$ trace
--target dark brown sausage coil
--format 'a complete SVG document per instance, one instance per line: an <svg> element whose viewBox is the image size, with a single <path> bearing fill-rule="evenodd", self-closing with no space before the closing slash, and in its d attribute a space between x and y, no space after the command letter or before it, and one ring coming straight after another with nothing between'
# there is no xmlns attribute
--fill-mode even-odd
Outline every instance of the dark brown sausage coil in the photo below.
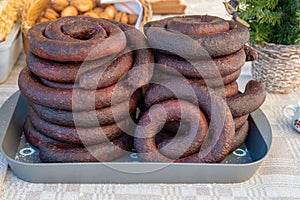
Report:
<svg viewBox="0 0 300 200"><path fill-rule="evenodd" d="M170 91L169 90L161 85L159 85L160 83L168 85L178 82L178 84L182 83L184 84L188 84L193 90L196 94L200 93L204 90L203 89L205 86L200 83L196 82L192 82L188 80L180 79L171 79L169 80L165 80L160 82L156 82L159 84L154 84L149 87L145 95L145 103L146 107L150 107L153 104L160 101L164 100L162 96L161 98L160 95L164 93L162 92L167 92L168 95L171 95L168 91ZM236 82L233 82L233 83L223 88L219 88L213 89L216 94L221 97L226 98L224 97L235 96L232 94L237 94L238 92L238 86ZM173 99L176 98L174 93L173 95L172 93L172 97L168 97ZM184 90L179 92L184 93ZM189 101L189 98L185 100ZM229 91L232 90L234 91Z"/></svg>
<svg viewBox="0 0 300 200"><path fill-rule="evenodd" d="M126 36L119 27L105 20L89 18L91 17L80 16L72 17L59 18L58 20L41 23L34 26L29 30L27 36L28 40L29 50L40 57L47 59L64 62L69 61L74 61L93 60L118 53L124 49L126 45Z"/></svg>
<svg viewBox="0 0 300 200"><path fill-rule="evenodd" d="M231 21L226 21L217 17L200 16L189 16L171 17L160 20L147 23L144 28L144 31L148 39L149 43L153 48L170 52L170 53L178 55L186 59L195 59L217 57L231 54L242 48L249 39L249 33L248 28L237 22ZM214 33L206 34L199 33L199 27L205 29L205 32L210 32L215 31ZM228 29L226 30L222 28L214 28L220 26L219 23L224 25L229 24ZM173 20L177 23L176 27L168 27L173 24ZM218 24L214 23L218 20ZM183 23L183 27L179 26ZM189 23L190 20L193 23ZM174 30L175 28L179 29Z"/></svg>
<svg viewBox="0 0 300 200"><path fill-rule="evenodd" d="M74 83L62 83L50 81L46 79L40 78L39 77L39 81L44 85L51 88L60 89L66 90L79 89L79 88L78 84Z"/></svg>
<svg viewBox="0 0 300 200"><path fill-rule="evenodd" d="M266 97L266 92L264 88L263 84L253 80L252 80L247 83L246 88L244 93L240 93L233 96L227 97L226 100L233 117L236 118L247 115L259 108L263 103ZM146 107L150 106L154 103L160 101L155 99L156 98L160 99L163 98L158 95L163 94L162 90L163 91L167 92L167 89L159 85L154 84L150 87L145 95L145 101ZM203 86L200 85L202 84L192 83L191 82L189 83L195 92L201 91ZM184 82L184 80L182 79L173 79L174 82L179 82L177 83ZM155 94L158 90L161 94ZM174 93L172 97L173 99L175 98ZM165 81L166 84L169 81ZM219 95L221 94L223 93L219 93Z"/></svg>
<svg viewBox="0 0 300 200"><path fill-rule="evenodd" d="M127 84L134 88L139 88L143 86L149 82L152 77L153 73L154 63L154 56L153 52L146 39L142 32L138 30L134 27L129 25L110 20L110 22L115 24L121 28L124 32L126 36L127 40L127 43L130 48L135 51L135 61L133 67L128 71L127 76L128 76L126 80Z"/></svg>
<svg viewBox="0 0 300 200"><path fill-rule="evenodd" d="M40 153L40 159L44 162L106 162L114 160L118 158L126 153L132 149L132 138L125 134L120 137L112 141L94 145L84 147L64 148L53 144L47 143L49 144L43 144L39 145Z"/></svg>
<svg viewBox="0 0 300 200"><path fill-rule="evenodd" d="M239 75L240 71L238 71L237 74L229 75L229 76L222 79L222 81L216 80L216 83L212 80L208 79L206 80L207 82L215 91L217 93L221 96L224 97L234 96L234 95L238 94L238 85L236 81L229 82L227 79L231 80L231 79L235 79L235 77ZM186 80L192 85L203 85L203 86L207 85L205 81L202 79L187 79L181 76L174 76L170 74L167 74L161 71L157 70L155 70L154 75L151 82L154 83L158 83L162 81L167 81L171 79L175 79ZM231 78L231 76L234 76L234 78ZM225 80L227 84L224 83Z"/></svg>
<svg viewBox="0 0 300 200"><path fill-rule="evenodd" d="M115 123L120 121L124 119L134 112L139 103L141 96L141 91L139 90L135 92L129 102L125 101L119 104L117 104L111 107L107 107L102 109L96 110L77 112L73 112L62 110L58 110L43 106L37 104L31 103L31 106L38 116L48 122L56 124L63 126L89 127L96 127L100 125L106 125Z"/></svg>
<svg viewBox="0 0 300 200"><path fill-rule="evenodd" d="M57 87L64 89L68 89L62 85L58 85L58 83L64 83L70 85L75 83L73 82L79 82L78 87L81 86L81 88L88 89L102 88L110 86L114 84L120 80L128 71L132 67L133 61L133 53L130 51L125 51L117 55L109 56L101 59L90 61L76 63L67 62L69 63L61 63L47 60L39 58L30 52L27 57L26 61L27 65L34 74L46 80L50 80L46 84L52 81L57 82Z"/></svg>
<svg viewBox="0 0 300 200"><path fill-rule="evenodd" d="M205 86L200 86L196 91L187 81L175 79L159 83L162 85L155 84L151 86L147 91L145 97L145 103L146 107L151 108L151 106L157 103L173 99L177 99L189 101L193 103L198 103L199 107L204 111L210 120L210 137L212 137L207 144L203 144L204 146L199 153L196 153L198 158L197 162L219 162L224 159L226 155L230 152L231 147L235 131L234 130L234 122L230 111L224 99L217 95L212 91L208 90Z"/></svg>
<svg viewBox="0 0 300 200"><path fill-rule="evenodd" d="M30 104L30 112L24 128L27 139L40 150L40 158L42 162L102 162L114 160L122 155L128 150L132 150L133 138L128 135L133 135L137 112L137 107L141 107L142 95L141 87L147 85L153 74L154 60L153 52L149 47L145 37L140 31L131 26L104 19L96 19L81 16L77 17L67 17L36 25L28 32L29 52L26 62L28 66L23 69L19 76L19 88Z"/></svg>
<svg viewBox="0 0 300 200"><path fill-rule="evenodd" d="M233 81L233 82L226 85L223 86L225 87L214 88L214 90L219 96L224 97L230 97L235 95L238 94L239 90L238 92L238 83L235 81ZM225 89L225 93L224 95L224 91Z"/></svg>
<svg viewBox="0 0 300 200"><path fill-rule="evenodd" d="M181 128L180 132L188 132L188 128L187 124L183 123L180 124L179 122L170 122L165 124L164 129L170 132L174 133L178 132L180 126L181 124ZM249 115L246 115L241 117L235 118L233 118L235 125L235 130L237 130L241 128L245 123L247 120Z"/></svg>
<svg viewBox="0 0 300 200"><path fill-rule="evenodd" d="M98 89L110 86L118 82L128 71L132 66L134 61L133 56L133 52L130 51L121 55L111 62L108 66L104 65L100 67L84 72L82 75L78 75L79 79L79 86L84 89Z"/></svg>
<svg viewBox="0 0 300 200"><path fill-rule="evenodd" d="M160 137L156 137L157 148L163 153L166 152L164 155L169 156L173 155L171 154L167 151L162 151L168 146L166 145L170 145L170 142L176 139L176 134L173 133L178 133L178 129L176 131L173 127L169 126L173 131L170 132L162 131L157 135ZM240 128L236 129L235 136L233 142L232 148L231 152L235 150L243 144L248 134L249 128L249 124L247 120L248 119L246 119ZM197 160L192 160L197 157L195 156L185 158L185 156L181 156L183 157L177 161L184 162L197 162ZM178 122L170 122L167 124L170 124L174 125L178 127ZM185 126L184 129L186 129L181 131L185 133L187 132L188 134L188 127ZM174 146L172 150L176 152L176 146Z"/></svg>
<svg viewBox="0 0 300 200"><path fill-rule="evenodd" d="M117 124L114 124L103 126L85 128L77 127L71 127L61 126L47 122L39 117L35 112L31 109L29 114L31 123L36 130L46 136L54 139L61 142L66 143L81 145L89 145L102 143L111 140L115 139L124 133L118 126L119 123L123 127L128 127L129 120L125 119Z"/></svg>
<svg viewBox="0 0 300 200"><path fill-rule="evenodd" d="M31 102L52 108L70 111L87 111L91 110L104 108L112 105L111 99L113 94L117 97L113 103L117 104L129 99L129 98L135 89L129 87L123 82L117 84L118 89L116 91L116 84L105 88L92 91L78 89L70 90L66 90L51 88L44 85L40 83L37 77L33 73L32 74L27 66L20 72L18 83L19 83L19 87L23 95Z"/></svg>
<svg viewBox="0 0 300 200"><path fill-rule="evenodd" d="M247 83L244 94L243 92L234 96L228 97L227 100L228 105L234 117L238 117L246 115L256 110L262 105L265 100L266 96L266 92L264 87L263 84L253 80L251 80Z"/></svg>
<svg viewBox="0 0 300 200"><path fill-rule="evenodd" d="M249 127L249 122L246 120L242 126L237 130L236 131L233 144L232 148L232 152L233 151L242 145L246 139L247 135L248 135Z"/></svg>
<svg viewBox="0 0 300 200"><path fill-rule="evenodd" d="M175 79L177 78L186 79L191 83L198 83L202 85L205 85L211 88L217 88L224 87L224 85L227 85L237 80L241 73L241 69L226 76L217 78L218 79L200 79L196 78L194 79L190 78L186 78L184 77L180 74L179 73L173 74L163 72L160 68L160 65L156 65L156 69L152 78L152 82L158 82L166 80Z"/></svg>
<svg viewBox="0 0 300 200"><path fill-rule="evenodd" d="M234 117L235 126L235 130L237 130L241 128L245 123L248 119L249 115L249 114L242 116L235 118Z"/></svg>
<svg viewBox="0 0 300 200"><path fill-rule="evenodd" d="M57 141L46 136L38 132L32 125L28 118L24 126L24 130L26 138L30 141L30 143L39 148L40 151L39 156L42 162L104 162L113 160L123 155L132 149L132 137L125 134L122 135L118 138L111 141L106 142L98 144L86 146L81 146L64 143Z"/></svg>
<svg viewBox="0 0 300 200"><path fill-rule="evenodd" d="M229 75L238 70L244 65L246 57L245 54L244 49L240 49L240 50L230 55L206 60L186 60L178 56L169 55L162 53L156 52L156 63L160 65L160 69L168 73L175 74L175 75L179 73L183 76L188 78L211 79L222 77Z"/></svg>
<svg viewBox="0 0 300 200"><path fill-rule="evenodd" d="M184 101L167 101L153 106L145 113L143 115L139 121L138 126L135 132L135 142L134 140L135 148L138 152L138 156L142 161L163 162L171 162L182 156L187 156L196 153L200 148L203 142L206 137L208 129L208 125L206 119L204 115L196 106ZM169 150L167 145L165 149L158 150L155 143L155 137L158 132L160 127L166 122L179 121L179 120L183 121L189 124L190 130L188 135L184 137L176 138L176 141L172 141L171 148L170 146ZM167 152L169 157L165 156L162 151Z"/></svg>
<svg viewBox="0 0 300 200"><path fill-rule="evenodd" d="M78 147L78 145L74 144L64 143L51 138L44 135L38 132L33 126L29 118L27 118L24 124L24 134L28 141L34 146L38 148L40 144L53 144L57 146L60 146L64 148L71 148Z"/></svg>
<svg viewBox="0 0 300 200"><path fill-rule="evenodd" d="M205 15L203 16L186 16L182 18L173 18L167 22L167 26L169 30L177 31L184 34L190 35L211 34L227 31L229 30L229 23L220 18L212 16Z"/></svg>

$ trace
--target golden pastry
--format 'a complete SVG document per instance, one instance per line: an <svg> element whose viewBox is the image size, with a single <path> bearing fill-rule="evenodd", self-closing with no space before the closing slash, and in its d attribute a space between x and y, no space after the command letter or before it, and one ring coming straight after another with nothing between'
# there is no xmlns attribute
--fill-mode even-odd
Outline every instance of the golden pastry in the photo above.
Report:
<svg viewBox="0 0 300 200"><path fill-rule="evenodd" d="M124 12L120 12L118 13L117 13L115 17L115 21L120 22L126 24L128 23L128 15Z"/></svg>
<svg viewBox="0 0 300 200"><path fill-rule="evenodd" d="M99 14L98 16L95 12L90 11L85 13L82 15L91 17L95 18L99 18Z"/></svg>
<svg viewBox="0 0 300 200"><path fill-rule="evenodd" d="M104 12L104 9L99 7L97 7L95 8L91 11L95 13L99 16L101 15L99 14Z"/></svg>
<svg viewBox="0 0 300 200"><path fill-rule="evenodd" d="M128 24L133 25L135 25L138 18L138 15L136 14L129 14L128 17Z"/></svg>
<svg viewBox="0 0 300 200"><path fill-rule="evenodd" d="M110 5L106 7L104 11L108 15L109 19L114 19L117 13L117 11L115 7L111 5Z"/></svg>
<svg viewBox="0 0 300 200"><path fill-rule="evenodd" d="M85 1L79 0L71 0L70 4L78 9L78 11L82 12L86 12L92 10L93 8L93 1L91 0L83 0Z"/></svg>
<svg viewBox="0 0 300 200"><path fill-rule="evenodd" d="M73 6L69 6L65 8L61 13L61 17L70 16L77 16L78 14L78 10Z"/></svg>
<svg viewBox="0 0 300 200"><path fill-rule="evenodd" d="M59 16L59 15L54 9L50 8L46 8L45 12L44 13L44 17L50 20L54 20L58 18Z"/></svg>
<svg viewBox="0 0 300 200"><path fill-rule="evenodd" d="M69 6L69 2L66 0L52 0L52 4L51 5L54 10L58 12L60 12L65 9L65 8Z"/></svg>
<svg viewBox="0 0 300 200"><path fill-rule="evenodd" d="M109 17L107 13L106 12L102 12L101 14L100 12L99 18L109 19Z"/></svg>
<svg viewBox="0 0 300 200"><path fill-rule="evenodd" d="M49 21L49 19L42 16L41 16L37 19L37 23L41 23L44 22Z"/></svg>

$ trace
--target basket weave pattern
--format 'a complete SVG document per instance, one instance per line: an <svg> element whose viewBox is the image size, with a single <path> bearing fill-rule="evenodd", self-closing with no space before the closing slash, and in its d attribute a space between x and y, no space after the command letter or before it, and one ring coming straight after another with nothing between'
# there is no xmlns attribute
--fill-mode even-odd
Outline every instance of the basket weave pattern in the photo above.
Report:
<svg viewBox="0 0 300 200"><path fill-rule="evenodd" d="M140 29L142 30L143 26L148 22L152 20L152 14L153 14L150 2L150 0L139 0L143 6L143 21L142 21Z"/></svg>
<svg viewBox="0 0 300 200"><path fill-rule="evenodd" d="M29 29L36 23L37 19L40 15L48 6L51 2L51 0L27 0L23 7L21 25L21 29L23 37L23 42L24 52L27 53L28 49L28 47L26 35ZM141 3L143 7L144 12L143 15L143 20L141 24L141 27L143 27L145 23L146 23L152 19L152 11L151 7L150 0L139 0Z"/></svg>
<svg viewBox="0 0 300 200"><path fill-rule="evenodd" d="M266 43L263 45L252 45L257 51L259 56L258 60L252 62L252 74L253 78L260 82L264 83L265 86L268 92L275 93L280 93L284 94L293 92L299 88L300 88L300 45L279 45L270 43Z"/></svg>

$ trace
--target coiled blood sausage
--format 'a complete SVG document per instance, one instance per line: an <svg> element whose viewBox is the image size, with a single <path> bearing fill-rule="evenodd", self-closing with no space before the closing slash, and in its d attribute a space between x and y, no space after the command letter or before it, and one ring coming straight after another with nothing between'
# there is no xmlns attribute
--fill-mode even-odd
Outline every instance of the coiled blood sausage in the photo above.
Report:
<svg viewBox="0 0 300 200"><path fill-rule="evenodd" d="M145 33L151 46L156 49L167 51L172 54L176 54L186 59L192 59L211 58L232 54L242 48L249 39L249 33L248 28L237 22L231 21L227 21L217 17L213 17L205 15L191 16L171 17L160 20L147 23L144 28Z"/></svg>
<svg viewBox="0 0 300 200"><path fill-rule="evenodd" d="M93 60L120 52L126 47L126 36L119 27L107 21L83 16L79 17L72 16L68 17L60 18L54 22L51 21L37 24L30 29L27 34L29 50L36 55L42 58L63 62L70 61L74 61Z"/></svg>

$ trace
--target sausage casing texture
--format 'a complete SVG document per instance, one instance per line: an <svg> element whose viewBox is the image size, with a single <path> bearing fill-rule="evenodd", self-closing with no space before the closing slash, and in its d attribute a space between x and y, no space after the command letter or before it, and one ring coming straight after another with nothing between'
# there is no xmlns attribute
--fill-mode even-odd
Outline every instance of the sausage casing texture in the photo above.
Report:
<svg viewBox="0 0 300 200"><path fill-rule="evenodd" d="M153 77L151 82L155 83L161 81L179 78L180 79L185 79L189 81L191 83L197 83L203 85L205 85L211 88L217 88L224 87L224 86L236 81L239 77L241 73L241 69L234 72L233 73L226 76L220 77L213 79L208 78L204 79L194 78L187 78L181 75L180 73L176 72L176 76L175 74L166 73L160 69L161 67L160 65L156 65Z"/></svg>
<svg viewBox="0 0 300 200"><path fill-rule="evenodd" d="M104 126L84 128L78 127L71 127L61 126L47 122L39 117L38 117L36 113L31 109L29 114L30 120L32 124L36 130L44 135L59 141L66 143L82 145L88 145L97 144L111 140L115 139L124 133L119 127L118 125L124 127L128 127L128 119L121 121L117 124L113 124ZM128 131L133 131L131 130L128 129Z"/></svg>
<svg viewBox="0 0 300 200"><path fill-rule="evenodd" d="M69 61L74 61L93 60L117 53L123 50L126 45L126 37L120 28L115 25L104 20L81 16L71 16L58 19L59 20L45 22L43 23L37 24L30 29L27 34L29 50L40 57L47 59L64 62ZM93 23L94 28L89 28L83 29L82 24L86 23ZM73 29L63 30L68 28L68 24L74 24ZM76 22L80 24L80 26L76 26ZM69 35L65 33L69 31ZM104 35L103 29L105 33Z"/></svg>
<svg viewBox="0 0 300 200"><path fill-rule="evenodd" d="M134 27L129 25L118 22L112 20L108 20L112 23L117 25L125 33L128 47L132 49L131 50L135 52L135 60L133 65L131 69L128 71L127 76L126 83L130 86L134 88L139 88L147 84L151 79L153 74L154 64L154 54L145 37L142 32L141 32Z"/></svg>
<svg viewBox="0 0 300 200"><path fill-rule="evenodd" d="M93 91L77 89L71 90L66 90L51 88L46 86L39 82L38 78L32 73L30 71L28 67L25 67L21 72L19 76L18 83L21 91L27 99L31 102L52 108L57 109L71 111L87 111L91 110L104 108L112 105L112 96L115 96L113 103L117 104L129 99L129 98L135 90L135 89L129 87L123 82L101 89Z"/></svg>
<svg viewBox="0 0 300 200"><path fill-rule="evenodd" d="M266 96L266 92L264 87L263 84L258 82L254 80L250 80L247 84L244 93L240 93L234 96L228 97L226 100L229 107L234 117L238 117L243 116L249 114L257 109L262 105L265 100Z"/></svg>
<svg viewBox="0 0 300 200"><path fill-rule="evenodd" d="M100 67L104 65L109 65L112 61L118 57L118 54L115 54L101 58L96 60L80 62L58 62L53 60L45 59L41 58L29 51L26 57L26 63L30 70L32 72L39 77L55 82L66 83L74 83L77 77L81 77L79 76L86 71L88 71Z"/></svg>
<svg viewBox="0 0 300 200"><path fill-rule="evenodd" d="M170 100L172 101L167 101L154 105L145 113L142 116L138 123L138 126L135 131L134 145L136 150L137 150L139 159L143 161L171 162L182 156L193 154L199 150L206 136L208 129L208 125L205 117L199 109L194 105L190 103L183 101L178 101ZM189 134L184 137L177 138L163 148L158 150L155 143L155 137L158 132L160 127L166 122L174 121L178 121L182 120L189 124L190 129Z"/></svg>
<svg viewBox="0 0 300 200"><path fill-rule="evenodd" d="M43 144L39 145L40 153L40 159L44 162L105 162L114 160L128 152L132 147L132 138L125 134L120 137L112 141L94 145L82 147L68 148L62 148L59 146L52 144Z"/></svg>
<svg viewBox="0 0 300 200"><path fill-rule="evenodd" d="M184 34L180 32L172 30L168 30L168 23L174 19L176 20L181 19L183 21L188 18L201 18L204 16L189 16L187 17L183 16L181 17L171 17L156 21L148 22L144 27L144 31L148 39L149 43L153 48L163 50L169 51L170 53L178 55L184 58L193 59L216 57L228 55L237 51L243 47L246 42L248 42L250 34L248 28L239 23L231 21L226 21L229 25L229 30L222 32L217 32L213 34L195 34L190 35ZM210 24L209 20L207 24Z"/></svg>
<svg viewBox="0 0 300 200"><path fill-rule="evenodd" d="M115 139L110 142L106 142L99 144L92 145L86 146L74 145L76 144L63 143L48 137L42 134L35 130L28 118L24 126L24 130L26 138L30 141L30 143L39 148L40 152L39 155L42 162L101 162L110 161L115 159L123 155L129 151L131 151L133 142L132 137L125 134L121 135L120 137Z"/></svg>
<svg viewBox="0 0 300 200"><path fill-rule="evenodd" d="M106 125L115 123L120 121L129 116L134 112L139 103L141 96L141 92L139 89L133 96L129 102L127 101L121 103L114 106L96 110L79 112L69 112L69 111L53 109L48 107L42 106L38 104L31 103L31 106L38 116L48 122L64 126L75 127L73 126L82 127L96 127L100 125Z"/></svg>
<svg viewBox="0 0 300 200"><path fill-rule="evenodd" d="M209 130L211 134L209 135L210 139L207 140L207 144L204 143L204 146L197 155L197 162L219 162L224 159L226 155L230 152L231 147L235 131L234 122L230 111L225 100L211 91L205 86L201 86L195 91L188 81L178 80L169 80L161 83L152 85L147 91L145 95L145 103L148 108L157 103L173 99L185 100L193 103L197 103L201 109L205 112L207 116L210 121Z"/></svg>
<svg viewBox="0 0 300 200"><path fill-rule="evenodd" d="M204 59L206 60L200 59L201 60L193 59L194 60L189 59L185 59L178 56L172 55L168 55L157 51L155 56L157 65L160 65L160 69L168 73L175 74L180 74L185 77L190 78L209 79L213 79L230 75L234 72L241 69L245 62L246 56L243 48L238 51L232 54L222 57L211 59Z"/></svg>

